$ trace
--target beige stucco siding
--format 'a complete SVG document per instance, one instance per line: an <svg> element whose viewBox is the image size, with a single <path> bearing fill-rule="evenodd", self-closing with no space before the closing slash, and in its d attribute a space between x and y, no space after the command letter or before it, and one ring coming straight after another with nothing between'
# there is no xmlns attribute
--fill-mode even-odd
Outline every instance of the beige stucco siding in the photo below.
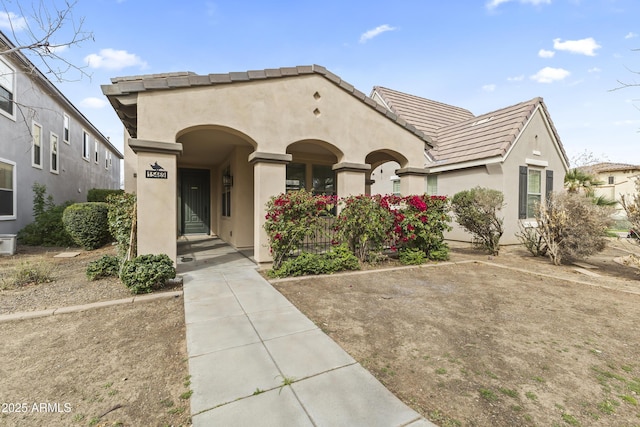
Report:
<svg viewBox="0 0 640 427"><path fill-rule="evenodd" d="M219 125L234 129L244 134L257 143L257 150L262 152L285 153L288 145L297 141L312 139L325 141L339 148L336 153L339 162L363 163L367 154L372 151L397 147L409 160L405 166L422 167L424 144L414 135L322 77L311 75L307 76L213 86L140 93L138 101L138 139L172 142L179 132L190 127L206 124Z"/></svg>

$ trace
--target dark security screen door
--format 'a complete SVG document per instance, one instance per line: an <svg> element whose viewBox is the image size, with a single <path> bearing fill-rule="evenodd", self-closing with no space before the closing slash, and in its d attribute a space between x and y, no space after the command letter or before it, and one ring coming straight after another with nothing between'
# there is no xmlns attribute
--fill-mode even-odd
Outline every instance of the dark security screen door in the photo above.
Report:
<svg viewBox="0 0 640 427"><path fill-rule="evenodd" d="M181 234L208 234L210 221L210 206L209 171L197 169L180 169L181 193Z"/></svg>

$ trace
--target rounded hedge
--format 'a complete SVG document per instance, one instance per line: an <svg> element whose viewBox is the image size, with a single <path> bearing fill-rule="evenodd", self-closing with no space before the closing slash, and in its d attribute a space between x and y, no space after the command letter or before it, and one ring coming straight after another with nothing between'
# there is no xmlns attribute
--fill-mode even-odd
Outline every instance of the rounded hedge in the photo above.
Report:
<svg viewBox="0 0 640 427"><path fill-rule="evenodd" d="M139 256L124 263L120 276L121 281L135 294L152 292L156 288L160 288L164 286L166 281L176 276L176 272L171 259L165 254L149 254Z"/></svg>
<svg viewBox="0 0 640 427"><path fill-rule="evenodd" d="M99 202L88 202L86 203L78 203L68 206L64 211L62 219L65 229L72 238L78 245L87 250L93 250L99 248L108 242L111 237L109 232L107 216L108 211L108 207L107 203Z"/></svg>

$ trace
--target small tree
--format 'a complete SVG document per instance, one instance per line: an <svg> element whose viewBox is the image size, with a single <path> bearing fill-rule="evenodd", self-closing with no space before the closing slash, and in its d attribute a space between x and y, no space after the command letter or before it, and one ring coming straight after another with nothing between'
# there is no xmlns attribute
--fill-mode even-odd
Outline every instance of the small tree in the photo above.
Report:
<svg viewBox="0 0 640 427"><path fill-rule="evenodd" d="M559 265L565 260L581 259L601 251L605 248L607 240L607 230L612 224L611 214L612 208L595 204L591 198L575 193L553 194L538 206L536 217L537 227L529 229L527 237L533 240L537 238L539 243L533 246L539 254L545 253L550 258L554 265ZM536 255L526 243L525 246ZM520 234L521 241L524 235Z"/></svg>
<svg viewBox="0 0 640 427"><path fill-rule="evenodd" d="M504 200L503 193L497 190L479 187L472 188L474 189L462 191L454 195L452 202L452 207L456 217L456 222L462 227L473 235L474 243L487 250L493 255L498 255L499 251L499 241L504 232L503 225L503 218L499 217L499 212L504 206Z"/></svg>

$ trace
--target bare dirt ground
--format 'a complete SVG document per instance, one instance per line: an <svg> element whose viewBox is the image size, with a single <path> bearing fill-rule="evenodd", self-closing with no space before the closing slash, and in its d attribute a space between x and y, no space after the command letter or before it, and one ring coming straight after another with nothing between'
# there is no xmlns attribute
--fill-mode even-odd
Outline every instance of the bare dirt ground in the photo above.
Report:
<svg viewBox="0 0 640 427"><path fill-rule="evenodd" d="M0 426L190 426L189 383L182 298L164 298L148 302L139 302L59 315L0 323ZM76 258L52 258L65 248L32 248L20 247L15 257L0 257L0 314L69 306L131 297L130 293L118 280L108 279L90 282L84 277L88 262L114 250L111 246L92 252L83 252ZM25 262L45 264L52 268L53 282L36 285L32 284L17 287L7 284L15 269Z"/></svg>
<svg viewBox="0 0 640 427"><path fill-rule="evenodd" d="M548 259L533 258L520 248L504 248L499 256L491 258L467 245L454 245L450 264L292 280L274 281L276 287L394 393L413 408L439 426L640 426L640 336L638 329L640 314L640 280L636 270L612 261L640 248L613 239L607 251L588 260L589 265L580 272L573 266L553 266Z"/></svg>

